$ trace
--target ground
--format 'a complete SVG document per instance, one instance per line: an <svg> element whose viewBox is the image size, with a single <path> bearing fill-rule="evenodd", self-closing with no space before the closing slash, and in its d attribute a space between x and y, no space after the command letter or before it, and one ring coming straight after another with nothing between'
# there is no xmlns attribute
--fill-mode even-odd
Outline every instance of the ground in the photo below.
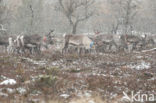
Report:
<svg viewBox="0 0 156 103"><path fill-rule="evenodd" d="M58 52L47 52L40 55L9 55L5 53L0 53L0 103L62 103L130 103L123 99L123 91L130 95L131 91L145 93L152 93L156 95L156 51L151 51L144 52L124 53L105 53L82 55L81 56L73 54L63 55Z"/></svg>

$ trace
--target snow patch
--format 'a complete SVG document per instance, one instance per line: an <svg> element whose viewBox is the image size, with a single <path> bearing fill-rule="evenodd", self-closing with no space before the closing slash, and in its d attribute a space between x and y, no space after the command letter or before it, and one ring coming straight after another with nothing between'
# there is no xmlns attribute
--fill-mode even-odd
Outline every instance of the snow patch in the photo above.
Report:
<svg viewBox="0 0 156 103"><path fill-rule="evenodd" d="M46 64L46 61L36 61L32 59L28 58L24 58L25 57L21 58L27 60L27 61L37 65L41 65L41 66Z"/></svg>
<svg viewBox="0 0 156 103"><path fill-rule="evenodd" d="M129 68L139 70L149 69L151 66L151 64L149 63L144 62L146 61L142 61L141 63L134 65L128 65Z"/></svg>
<svg viewBox="0 0 156 103"><path fill-rule="evenodd" d="M20 87L16 89L20 94L22 94L26 93L26 89L24 88Z"/></svg>
<svg viewBox="0 0 156 103"><path fill-rule="evenodd" d="M0 83L0 85L15 85L16 83L17 82L13 79L6 79L8 80L4 80L4 81Z"/></svg>
<svg viewBox="0 0 156 103"><path fill-rule="evenodd" d="M65 99L69 97L71 95L65 94L61 94L60 97L66 98Z"/></svg>
<svg viewBox="0 0 156 103"><path fill-rule="evenodd" d="M89 100L88 103L96 103L92 100Z"/></svg>
<svg viewBox="0 0 156 103"><path fill-rule="evenodd" d="M8 79L8 78L2 75L1 74L0 79L4 79L2 80L7 79Z"/></svg>
<svg viewBox="0 0 156 103"><path fill-rule="evenodd" d="M0 96L7 97L8 97L8 94L0 92Z"/></svg>
<svg viewBox="0 0 156 103"><path fill-rule="evenodd" d="M10 88L8 88L6 89L9 94L11 94L15 92L15 90Z"/></svg>

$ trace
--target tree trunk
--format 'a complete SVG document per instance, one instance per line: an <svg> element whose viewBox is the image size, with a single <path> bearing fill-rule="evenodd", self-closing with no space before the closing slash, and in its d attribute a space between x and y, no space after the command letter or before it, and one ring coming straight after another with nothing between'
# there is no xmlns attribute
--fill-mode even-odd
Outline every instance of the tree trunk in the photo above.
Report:
<svg viewBox="0 0 156 103"><path fill-rule="evenodd" d="M77 30L78 21L77 23L76 21L76 23L72 25L72 34L76 34Z"/></svg>
<svg viewBox="0 0 156 103"><path fill-rule="evenodd" d="M30 26L31 26L30 30L30 34L34 34L32 33L33 29L33 25L34 13L32 6L31 4L30 6L31 13L31 17Z"/></svg>

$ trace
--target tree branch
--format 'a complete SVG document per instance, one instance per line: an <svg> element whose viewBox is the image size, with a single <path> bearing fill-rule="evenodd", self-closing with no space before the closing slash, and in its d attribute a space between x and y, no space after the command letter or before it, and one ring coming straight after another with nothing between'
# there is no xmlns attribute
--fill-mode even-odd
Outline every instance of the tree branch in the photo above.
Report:
<svg viewBox="0 0 156 103"><path fill-rule="evenodd" d="M74 30L73 30L75 33L76 29L76 28L79 22L83 21L87 19L93 15L93 12L89 12L89 8L94 2L94 0L67 0L67 1L65 0L63 3L63 0L59 0L59 6L62 8L60 9L67 18L70 24ZM80 9L78 8L82 8L79 10L82 10L83 8L84 12L83 14L83 12L79 13L76 12Z"/></svg>

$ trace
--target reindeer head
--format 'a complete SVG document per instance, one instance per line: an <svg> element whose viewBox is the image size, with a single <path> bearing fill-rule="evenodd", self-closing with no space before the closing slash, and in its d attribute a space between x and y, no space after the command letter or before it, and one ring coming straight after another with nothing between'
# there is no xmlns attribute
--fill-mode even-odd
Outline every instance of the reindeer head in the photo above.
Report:
<svg viewBox="0 0 156 103"><path fill-rule="evenodd" d="M9 41L9 45L12 46L14 43L12 38L10 36L8 40Z"/></svg>

